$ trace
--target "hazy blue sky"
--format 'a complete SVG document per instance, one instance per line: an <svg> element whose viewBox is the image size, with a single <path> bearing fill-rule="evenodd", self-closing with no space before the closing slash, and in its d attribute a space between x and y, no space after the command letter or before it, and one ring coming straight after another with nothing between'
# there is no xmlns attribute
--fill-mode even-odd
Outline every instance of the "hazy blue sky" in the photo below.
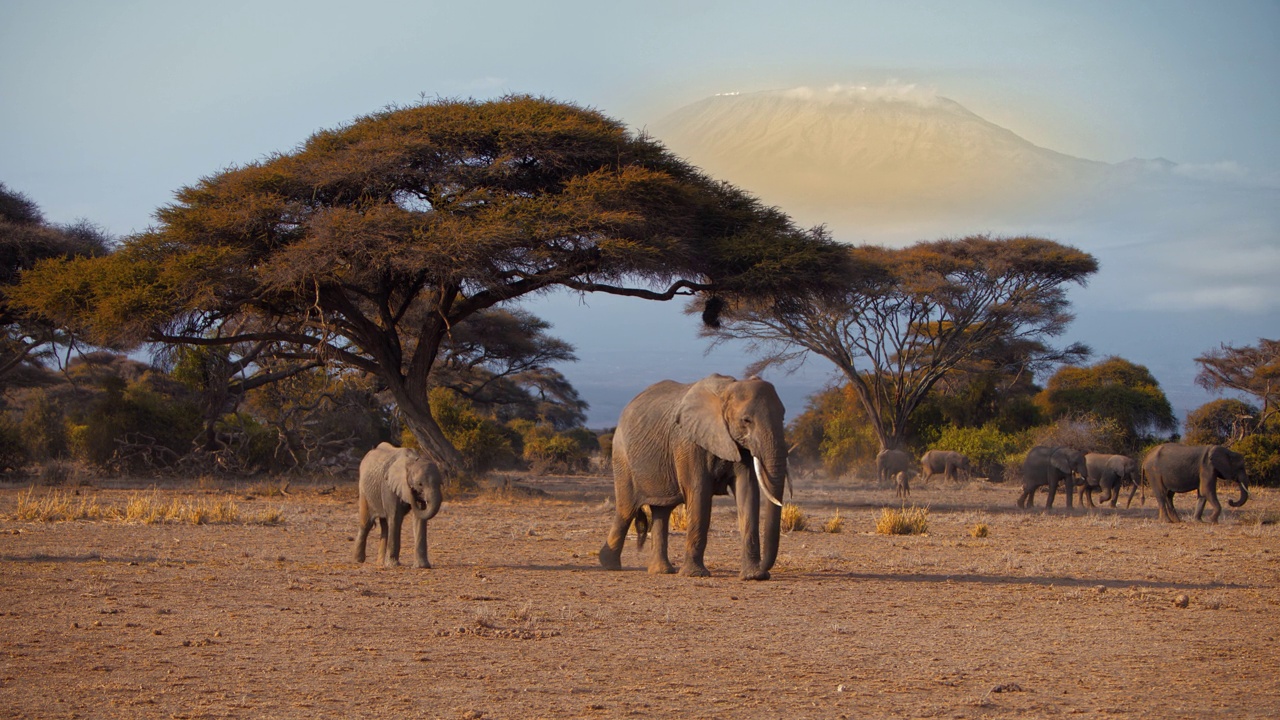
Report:
<svg viewBox="0 0 1280 720"><path fill-rule="evenodd" d="M1275 184L1280 177L1280 1L1219 2L820 2L489 2L229 2L0 0L0 181L31 196L58 223L86 217L118 235L143 228L177 188L228 166L294 147L314 131L420 95L488 97L510 92L543 94L595 107L638 127L681 106L718 92L893 80L926 86L1040 145L1078 156L1114 162L1133 157L1165 157L1182 164L1212 166Z"/></svg>

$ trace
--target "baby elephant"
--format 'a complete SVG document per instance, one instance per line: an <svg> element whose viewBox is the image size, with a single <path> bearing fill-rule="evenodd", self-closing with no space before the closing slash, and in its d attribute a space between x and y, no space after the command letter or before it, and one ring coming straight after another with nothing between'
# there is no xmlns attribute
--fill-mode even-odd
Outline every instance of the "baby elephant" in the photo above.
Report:
<svg viewBox="0 0 1280 720"><path fill-rule="evenodd" d="M359 476L358 527L354 557L356 563L364 562L367 536L376 519L380 525L379 561L388 567L399 565L400 533L403 519L411 510L415 521L416 555L415 567L430 568L427 547L427 523L438 511L442 502L441 475L437 465L410 449L396 447L384 442L366 454L361 463Z"/></svg>

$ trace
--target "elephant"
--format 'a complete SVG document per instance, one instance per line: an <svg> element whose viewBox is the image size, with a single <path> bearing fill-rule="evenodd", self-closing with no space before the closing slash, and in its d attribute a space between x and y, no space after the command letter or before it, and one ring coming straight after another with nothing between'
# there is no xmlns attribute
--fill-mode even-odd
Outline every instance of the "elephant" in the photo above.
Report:
<svg viewBox="0 0 1280 720"><path fill-rule="evenodd" d="M603 567L613 570L621 569L620 557L628 530L634 521L637 533L637 546L641 551L651 529L654 541L648 566L649 573L672 573L667 544L670 513L682 502L689 508L685 553L680 575L702 577L710 575L703 562L714 494L733 494L736 500L741 544L741 580L767 580L777 557L783 492L787 479L787 447L784 437L784 407L772 384L753 376L742 381L716 373L690 384L666 380L646 388L624 407L613 439L612 462L615 481L616 514L598 558ZM644 514L647 505L651 519Z"/></svg>
<svg viewBox="0 0 1280 720"><path fill-rule="evenodd" d="M1068 447L1058 447L1036 446L1029 451L1022 464L1023 492L1017 502L1018 508L1034 508L1034 494L1040 486L1048 485L1048 496L1046 509L1052 508L1059 481L1066 481L1066 502L1068 509L1072 506L1075 478L1085 479L1086 473L1085 453Z"/></svg>
<svg viewBox="0 0 1280 720"><path fill-rule="evenodd" d="M399 565L400 538L403 519L411 511L415 522L416 555L415 568L430 568L427 543L427 522L437 514L442 502L442 479L438 465L411 449L401 448L383 442L363 456L359 471L358 528L353 559L359 564L365 561L367 535L376 520L380 525L379 561L387 567Z"/></svg>
<svg viewBox="0 0 1280 720"><path fill-rule="evenodd" d="M937 450L932 450L925 453L920 460L922 469L921 482L928 481L933 475L943 474L945 479L951 481L958 481L962 470L965 480L969 479L972 473L970 461L966 456L958 452Z"/></svg>
<svg viewBox="0 0 1280 720"><path fill-rule="evenodd" d="M903 500L909 499L910 491L909 483L910 477L907 471L900 471L893 476L894 484L895 496Z"/></svg>
<svg viewBox="0 0 1280 720"><path fill-rule="evenodd" d="M1217 481L1222 480L1236 481L1240 489L1240 499L1236 501L1228 499L1228 504L1234 508L1244 505L1248 500L1247 477L1243 455L1220 445L1201 445L1191 446L1170 443L1160 445L1148 452L1142 464L1143 479L1149 483L1159 505L1159 518L1171 523L1179 522L1180 518L1173 504L1174 493L1197 491L1198 500L1194 517L1200 522L1206 501L1213 507L1208 522L1217 523L1221 510L1221 505L1217 496Z"/></svg>
<svg viewBox="0 0 1280 720"><path fill-rule="evenodd" d="M895 475L901 472L910 472L914 474L913 463L910 455L902 450L892 449L886 449L878 453L875 460L878 480L883 483L893 480Z"/></svg>
<svg viewBox="0 0 1280 720"><path fill-rule="evenodd" d="M1137 461L1125 455L1087 453L1085 457L1086 463L1086 478L1081 487L1082 503L1087 503L1088 507L1095 507L1092 498L1093 489L1101 489L1102 493L1099 499L1099 505L1109 501L1112 508L1116 507L1121 487L1127 484L1132 486L1126 502L1126 508L1130 507L1134 495L1141 485L1140 467Z"/></svg>

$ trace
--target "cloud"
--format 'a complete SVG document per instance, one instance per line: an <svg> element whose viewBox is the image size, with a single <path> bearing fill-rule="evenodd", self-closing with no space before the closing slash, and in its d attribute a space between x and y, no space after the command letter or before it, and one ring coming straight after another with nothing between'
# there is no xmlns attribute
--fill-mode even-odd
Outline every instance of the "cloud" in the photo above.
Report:
<svg viewBox="0 0 1280 720"><path fill-rule="evenodd" d="M907 102L926 107L934 106L940 100L935 87L923 87L913 83L903 83L896 80L890 80L883 84L877 85L860 84L856 85L834 84L825 88L817 89L805 86L779 91L784 97L826 104L878 101L888 101Z"/></svg>

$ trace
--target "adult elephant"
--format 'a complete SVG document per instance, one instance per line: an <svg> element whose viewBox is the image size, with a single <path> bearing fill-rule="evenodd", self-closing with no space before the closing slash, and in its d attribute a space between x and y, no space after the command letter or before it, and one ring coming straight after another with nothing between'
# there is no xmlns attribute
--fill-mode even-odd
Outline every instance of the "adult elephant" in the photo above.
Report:
<svg viewBox="0 0 1280 720"><path fill-rule="evenodd" d="M1198 491L1198 500L1194 517L1200 522L1206 502L1213 508L1208 522L1217 523L1221 510L1221 505L1217 496L1217 481L1222 480L1234 481L1239 485L1241 498L1237 501L1227 500L1232 508L1243 506L1248 501L1247 477L1243 455L1220 445L1203 445L1189 446L1169 443L1157 446L1148 453L1141 466L1144 479L1149 483L1159 505L1159 518L1169 522L1179 522L1180 518L1173 504L1174 493Z"/></svg>
<svg viewBox="0 0 1280 720"><path fill-rule="evenodd" d="M1127 484L1132 487L1126 502L1126 508L1130 507L1133 497L1141 484L1140 467L1137 461L1130 457L1123 455L1096 453L1087 453L1085 457L1086 467L1085 482L1082 486L1082 502L1087 503L1088 507L1093 507L1092 494L1095 489L1101 490L1099 505L1109 502L1112 508L1116 507L1119 495L1120 488Z"/></svg>
<svg viewBox="0 0 1280 720"><path fill-rule="evenodd" d="M688 576L708 576L704 561L713 495L733 492L737 503L739 529L742 537L740 578L768 580L778 549L782 497L787 475L787 448L784 437L784 408L772 384L755 377L740 381L728 376L713 375L691 384L663 381L646 388L623 409L613 440L612 461L615 480L616 516L599 556L602 567L620 569L620 558L626 534L634 521L637 532L637 547L641 550L651 529L654 541L648 568L651 573L675 572L668 559L667 536L671 511L681 503L687 504L689 517L684 560L679 573ZM768 499L761 514L761 493ZM642 509L648 506L652 525Z"/></svg>
<svg viewBox="0 0 1280 720"><path fill-rule="evenodd" d="M1066 502L1068 509L1072 506L1075 478L1085 478L1086 470L1085 453L1068 447L1036 446L1029 451L1022 465L1023 492L1017 502L1018 508L1034 508L1034 494L1039 487L1048 485L1048 495L1046 509L1052 508L1059 482L1066 482Z"/></svg>
<svg viewBox="0 0 1280 720"><path fill-rule="evenodd" d="M892 449L886 449L878 453L875 460L878 479L882 484L894 480L899 473L912 473L914 470L911 456L902 450Z"/></svg>
<svg viewBox="0 0 1280 720"><path fill-rule="evenodd" d="M971 466L970 461L965 455L954 451L930 450L921 457L922 474L921 478L922 482L928 481L933 475L942 474L947 481L958 481L962 472L966 481L971 477Z"/></svg>

